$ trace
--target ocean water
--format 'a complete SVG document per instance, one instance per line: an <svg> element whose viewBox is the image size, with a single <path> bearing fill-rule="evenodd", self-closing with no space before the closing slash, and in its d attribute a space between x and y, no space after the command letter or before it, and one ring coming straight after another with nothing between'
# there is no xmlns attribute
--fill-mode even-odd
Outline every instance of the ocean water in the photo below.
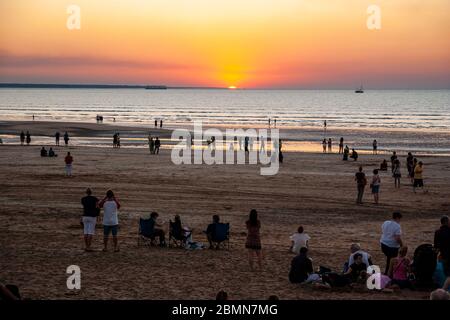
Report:
<svg viewBox="0 0 450 320"><path fill-rule="evenodd" d="M301 134L294 130L287 134L287 138L316 143L328 134L318 134L323 127L324 120L327 120L327 128L334 141L340 137L333 134L333 130L356 130L347 138L360 149L367 149L371 147L372 139L378 137L383 131L404 130L414 133L382 138L379 142L380 148L392 149L426 151L442 153L450 153L450 142L446 133L450 133L450 90L367 90L362 94L357 94L352 90L237 90L189 89L150 90L140 89L10 89L2 88L0 92L0 120L31 120L33 114L39 121L66 121L95 122L96 115L102 115L105 123L111 123L114 117L117 124L144 126L148 125L152 127L155 119L163 119L165 127L176 126L189 126L198 119L205 125L254 126L266 126L269 118L276 119L278 128L285 128L307 130ZM356 129L363 129L363 133Z"/></svg>

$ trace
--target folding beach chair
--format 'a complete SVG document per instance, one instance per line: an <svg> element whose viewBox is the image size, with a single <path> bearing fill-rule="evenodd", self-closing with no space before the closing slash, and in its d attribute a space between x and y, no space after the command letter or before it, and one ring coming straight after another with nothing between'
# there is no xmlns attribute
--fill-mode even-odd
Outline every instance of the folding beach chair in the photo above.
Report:
<svg viewBox="0 0 450 320"><path fill-rule="evenodd" d="M169 223L169 247L175 246L176 247L184 247L186 246L186 242L189 237L192 234L180 226L181 225L174 222L170 220Z"/></svg>
<svg viewBox="0 0 450 320"><path fill-rule="evenodd" d="M230 248L229 238L230 230L230 224L228 223L218 223L215 225L214 236L211 241L215 243L220 247L221 246L229 250Z"/></svg>
<svg viewBox="0 0 450 320"><path fill-rule="evenodd" d="M155 237L154 237L150 222L150 218L146 219L142 218L140 218L139 222L138 243L138 247L142 245L148 246L148 247L152 246L156 246Z"/></svg>

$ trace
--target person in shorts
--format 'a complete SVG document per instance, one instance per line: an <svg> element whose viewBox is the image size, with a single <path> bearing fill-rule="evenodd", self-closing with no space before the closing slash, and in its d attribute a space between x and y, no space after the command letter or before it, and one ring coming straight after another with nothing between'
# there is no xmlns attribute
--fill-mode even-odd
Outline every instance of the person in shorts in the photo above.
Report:
<svg viewBox="0 0 450 320"><path fill-rule="evenodd" d="M112 233L113 240L114 246L114 251L117 252L119 251L117 234L118 232L118 209L120 209L120 204L114 195L113 190L108 190L105 197L99 204L99 208L103 208L103 218L104 240L104 247L103 251L106 252L107 250L108 242L109 238L109 234Z"/></svg>
<svg viewBox="0 0 450 320"><path fill-rule="evenodd" d="M423 181L423 164L421 161L415 166L414 171L414 180L413 189L415 193L417 188L421 187L423 191L424 184Z"/></svg>
<svg viewBox="0 0 450 320"><path fill-rule="evenodd" d="M81 199L81 202L83 206L83 211L82 222L84 231L85 251L89 252L94 250L91 249L92 239L95 234L95 229L100 210L98 205L99 199L92 195L92 191L89 187L86 191L86 196Z"/></svg>
<svg viewBox="0 0 450 320"><path fill-rule="evenodd" d="M71 152L68 152L64 160L65 162L65 168L66 176L71 176L72 174L72 168L73 158L70 153Z"/></svg>

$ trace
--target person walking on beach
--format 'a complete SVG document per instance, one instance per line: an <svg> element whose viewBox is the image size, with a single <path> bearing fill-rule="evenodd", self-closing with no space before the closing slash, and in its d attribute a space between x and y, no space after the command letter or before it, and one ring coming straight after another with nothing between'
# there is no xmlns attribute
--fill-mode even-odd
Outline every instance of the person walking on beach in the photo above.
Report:
<svg viewBox="0 0 450 320"><path fill-rule="evenodd" d="M117 233L118 235L118 224L119 226L118 217L118 210L121 207L119 202L115 196L112 190L108 190L105 197L99 204L99 208L103 208L103 220L104 242L104 246L103 251L106 252L108 246L109 234L112 233L114 248L114 252L119 252Z"/></svg>
<svg viewBox="0 0 450 320"><path fill-rule="evenodd" d="M72 170L73 158L70 153L71 152L68 152L64 160L65 162L65 170L66 176L72 176Z"/></svg>
<svg viewBox="0 0 450 320"><path fill-rule="evenodd" d="M117 141L118 137L117 133L114 133L113 138L113 148L116 148L117 146Z"/></svg>
<svg viewBox="0 0 450 320"><path fill-rule="evenodd" d="M156 120L155 118L154 125L156 129L158 125L158 123L157 118Z"/></svg>
<svg viewBox="0 0 450 320"><path fill-rule="evenodd" d="M276 129L277 120L278 119L274 119L274 126Z"/></svg>
<svg viewBox="0 0 450 320"><path fill-rule="evenodd" d="M378 204L379 202L379 194L381 182L381 179L379 175L379 172L376 168L373 172L372 182L370 186L372 190L372 194L374 195L374 200L375 204Z"/></svg>
<svg viewBox="0 0 450 320"><path fill-rule="evenodd" d="M154 153L159 154L159 150L161 145L161 143L158 136L157 138L156 136L155 145L155 149Z"/></svg>
<svg viewBox="0 0 450 320"><path fill-rule="evenodd" d="M153 137L152 138L150 133L148 136L148 141L150 154L154 154L154 146L155 146L154 142Z"/></svg>
<svg viewBox="0 0 450 320"><path fill-rule="evenodd" d="M262 267L262 261L260 232L261 224L258 218L256 209L252 209L249 214L249 218L246 222L247 233L247 237L245 246L248 250L248 254L250 269L254 272L254 262L253 260L255 255L257 257L257 261L260 271Z"/></svg>
<svg viewBox="0 0 450 320"><path fill-rule="evenodd" d="M394 162L393 175L394 180L395 188L400 188L400 181L401 175L400 162L397 158Z"/></svg>
<svg viewBox="0 0 450 320"><path fill-rule="evenodd" d="M393 212L392 219L384 222L381 227L382 231L381 240L380 238L381 249L383 253L386 257L386 265L384 274L387 275L388 273L391 259L397 257L399 248L403 246L403 242L401 238L402 233L400 223L402 216L400 212Z"/></svg>
<svg viewBox="0 0 450 320"><path fill-rule="evenodd" d="M357 186L357 198L356 203L358 204L362 204L362 201L365 187L367 183L367 180L364 172L362 166L361 167L360 165L359 170L355 175L355 179Z"/></svg>
<svg viewBox="0 0 450 320"><path fill-rule="evenodd" d="M377 140L373 140L373 154L376 155L377 153Z"/></svg>
<svg viewBox="0 0 450 320"><path fill-rule="evenodd" d="M416 192L416 188L421 188L423 192L424 188L423 177L423 164L421 160L415 167L414 172L414 179L413 190L415 194Z"/></svg>
<svg viewBox="0 0 450 320"><path fill-rule="evenodd" d="M269 129L271 126L271 120L269 117L268 121Z"/></svg>
<svg viewBox="0 0 450 320"><path fill-rule="evenodd" d="M67 131L66 131L64 135L64 140L66 148L67 147L69 142L69 135Z"/></svg>
<svg viewBox="0 0 450 320"><path fill-rule="evenodd" d="M26 136L26 143L28 146L31 142L31 133L30 135L29 131L27 131Z"/></svg>
<svg viewBox="0 0 450 320"><path fill-rule="evenodd" d="M406 162L408 173L408 177L409 177L411 181L411 185L413 182L413 176L414 178L413 170L414 162L414 158L411 152L408 152L408 156L407 157Z"/></svg>
<svg viewBox="0 0 450 320"><path fill-rule="evenodd" d="M161 118L160 123L160 128L162 128L163 124L163 120Z"/></svg>
<svg viewBox="0 0 450 320"><path fill-rule="evenodd" d="M24 145L25 141L25 133L22 131L21 130L20 137L20 141L22 146Z"/></svg>
<svg viewBox="0 0 450 320"><path fill-rule="evenodd" d="M325 137L322 142L323 149L323 153L326 153L327 143L327 141Z"/></svg>
<svg viewBox="0 0 450 320"><path fill-rule="evenodd" d="M339 154L343 153L344 145L344 138L342 137L340 138L339 147Z"/></svg>
<svg viewBox="0 0 450 320"><path fill-rule="evenodd" d="M96 197L92 196L92 192L89 187L86 191L86 196L81 199L82 207L83 205L83 213L82 220L84 232L85 251L89 252L94 250L91 249L92 239L95 234L95 228L96 224L99 214L100 210L98 205L100 201Z"/></svg>
<svg viewBox="0 0 450 320"><path fill-rule="evenodd" d="M330 137L328 140L328 152L331 153L332 153L332 140Z"/></svg>
<svg viewBox="0 0 450 320"><path fill-rule="evenodd" d="M394 165L395 159L396 161L398 157L397 156L396 151L393 151L393 153L391 157L391 168L392 174L394 169Z"/></svg>
<svg viewBox="0 0 450 320"><path fill-rule="evenodd" d="M245 152L249 152L249 138L247 135L244 140L244 148Z"/></svg>
<svg viewBox="0 0 450 320"><path fill-rule="evenodd" d="M55 145L58 146L59 146L60 136L60 135L59 131L55 133Z"/></svg>
<svg viewBox="0 0 450 320"><path fill-rule="evenodd" d="M259 145L260 149L260 153L264 152L265 150L265 144L264 137L262 136L260 136Z"/></svg>
<svg viewBox="0 0 450 320"><path fill-rule="evenodd" d="M117 148L120 148L121 145L120 140L120 135L121 134L117 133Z"/></svg>

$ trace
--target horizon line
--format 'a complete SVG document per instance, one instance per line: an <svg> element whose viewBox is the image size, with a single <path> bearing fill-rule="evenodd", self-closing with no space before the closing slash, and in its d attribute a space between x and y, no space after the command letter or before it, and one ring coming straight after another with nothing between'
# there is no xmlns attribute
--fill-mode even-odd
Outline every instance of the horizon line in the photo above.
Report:
<svg viewBox="0 0 450 320"><path fill-rule="evenodd" d="M355 90L355 88L331 87L318 88L296 87L238 87L234 88L209 86L175 86L147 84L148 85L140 84L119 84L85 83L87 84L79 83L24 83L6 82L4 83L0 82L0 88L27 88L70 89L70 88L77 89L146 89L155 90L178 89L197 89L220 90L228 90L232 91L237 90ZM364 88L364 90L450 90L450 87L441 87L439 88Z"/></svg>

